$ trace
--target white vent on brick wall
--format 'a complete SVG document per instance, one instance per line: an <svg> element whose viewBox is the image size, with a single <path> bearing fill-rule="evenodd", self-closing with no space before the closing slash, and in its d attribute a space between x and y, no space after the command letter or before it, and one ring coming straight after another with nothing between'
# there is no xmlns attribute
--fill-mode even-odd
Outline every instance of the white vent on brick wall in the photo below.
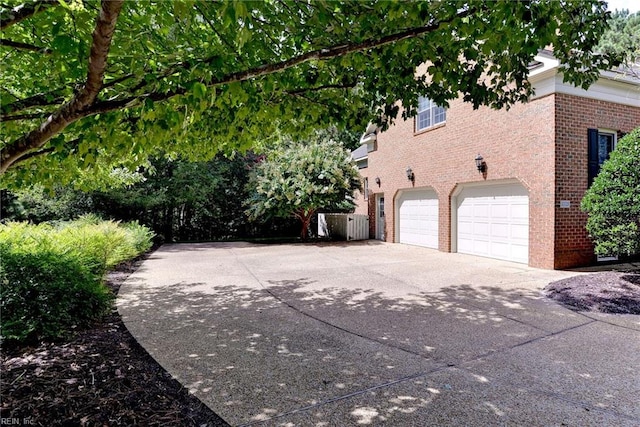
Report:
<svg viewBox="0 0 640 427"><path fill-rule="evenodd" d="M368 215L349 214L339 213L322 213L318 215L318 237L326 237L338 240L364 240L369 239L369 219Z"/></svg>

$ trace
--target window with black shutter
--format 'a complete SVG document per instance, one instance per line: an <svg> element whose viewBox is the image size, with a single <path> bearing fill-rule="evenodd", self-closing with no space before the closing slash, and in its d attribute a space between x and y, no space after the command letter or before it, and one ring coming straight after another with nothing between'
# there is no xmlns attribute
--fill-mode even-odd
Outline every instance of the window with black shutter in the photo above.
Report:
<svg viewBox="0 0 640 427"><path fill-rule="evenodd" d="M595 178L598 174L601 166L609 157L610 152L614 149L616 140L616 134L613 132L601 131L597 129L588 129L588 184L590 186Z"/></svg>

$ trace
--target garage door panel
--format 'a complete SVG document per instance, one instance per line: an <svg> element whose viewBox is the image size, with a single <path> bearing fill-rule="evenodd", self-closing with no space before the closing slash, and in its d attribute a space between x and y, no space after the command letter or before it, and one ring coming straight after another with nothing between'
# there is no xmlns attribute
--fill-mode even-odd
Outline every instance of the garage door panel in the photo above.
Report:
<svg viewBox="0 0 640 427"><path fill-rule="evenodd" d="M432 191L412 191L401 195L398 200L399 208L399 242L401 243L436 248L438 247L438 201L436 193Z"/></svg>
<svg viewBox="0 0 640 427"><path fill-rule="evenodd" d="M528 204L523 204L519 205L515 205L512 207L511 214L514 219L520 219L528 222L528 217L529 209Z"/></svg>
<svg viewBox="0 0 640 427"><path fill-rule="evenodd" d="M518 239L523 243L527 242L528 244L529 229L528 224L514 224L511 229L512 236L514 239Z"/></svg>
<svg viewBox="0 0 640 427"><path fill-rule="evenodd" d="M528 260L528 243L526 246L522 246L514 245L510 248L512 255L514 259L524 260Z"/></svg>
<svg viewBox="0 0 640 427"><path fill-rule="evenodd" d="M467 222L459 222L458 225L458 235L460 236L464 236L473 235L473 223Z"/></svg>
<svg viewBox="0 0 640 427"><path fill-rule="evenodd" d="M494 238L499 239L497 238L507 239L509 238L510 230L510 228L508 224L492 224L490 228L491 228L491 234Z"/></svg>
<svg viewBox="0 0 640 427"><path fill-rule="evenodd" d="M490 209L491 214L490 215L492 219L504 219L506 220L509 216L509 205L503 202L495 202L495 204L490 205ZM487 203L491 203L489 200Z"/></svg>
<svg viewBox="0 0 640 427"><path fill-rule="evenodd" d="M491 256L495 257L496 258L508 258L510 254L510 246L508 243L504 242L493 242L490 249Z"/></svg>
<svg viewBox="0 0 640 427"><path fill-rule="evenodd" d="M472 207L471 212L475 212L476 217L481 218L488 218L490 217L490 213L488 204L484 201L483 201L472 205Z"/></svg>
<svg viewBox="0 0 640 427"><path fill-rule="evenodd" d="M473 223L472 230L473 230L471 234L473 236L474 235L480 238L491 235L490 234L490 224L485 222L475 222L477 223Z"/></svg>
<svg viewBox="0 0 640 427"><path fill-rule="evenodd" d="M528 194L525 188L517 184L511 185L499 185L467 188L460 193L457 199L457 242L458 252L528 263L529 215L529 207Z"/></svg>
<svg viewBox="0 0 640 427"><path fill-rule="evenodd" d="M487 241L477 240L475 240L472 246L474 252L477 253L485 253L489 252L489 245Z"/></svg>

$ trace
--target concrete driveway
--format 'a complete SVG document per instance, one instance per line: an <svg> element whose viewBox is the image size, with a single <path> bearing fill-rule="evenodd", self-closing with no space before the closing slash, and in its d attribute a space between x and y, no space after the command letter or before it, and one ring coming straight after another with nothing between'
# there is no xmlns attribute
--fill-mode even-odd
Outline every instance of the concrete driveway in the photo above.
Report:
<svg viewBox="0 0 640 427"><path fill-rule="evenodd" d="M586 315L572 312L541 296L540 291L547 283L579 273L539 270L512 263L409 246L370 241L345 244L297 245L256 245L244 243L188 244L165 245L153 254L119 291L118 308L128 328L149 353L181 383L231 425L280 426L640 426L640 316Z"/></svg>

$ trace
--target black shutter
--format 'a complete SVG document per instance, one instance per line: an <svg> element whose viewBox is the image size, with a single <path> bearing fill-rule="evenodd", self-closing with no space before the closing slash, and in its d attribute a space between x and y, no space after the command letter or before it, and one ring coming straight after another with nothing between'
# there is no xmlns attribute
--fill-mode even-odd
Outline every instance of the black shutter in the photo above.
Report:
<svg viewBox="0 0 640 427"><path fill-rule="evenodd" d="M590 186L597 175L600 167L599 163L598 152L598 129L588 129L588 185Z"/></svg>

